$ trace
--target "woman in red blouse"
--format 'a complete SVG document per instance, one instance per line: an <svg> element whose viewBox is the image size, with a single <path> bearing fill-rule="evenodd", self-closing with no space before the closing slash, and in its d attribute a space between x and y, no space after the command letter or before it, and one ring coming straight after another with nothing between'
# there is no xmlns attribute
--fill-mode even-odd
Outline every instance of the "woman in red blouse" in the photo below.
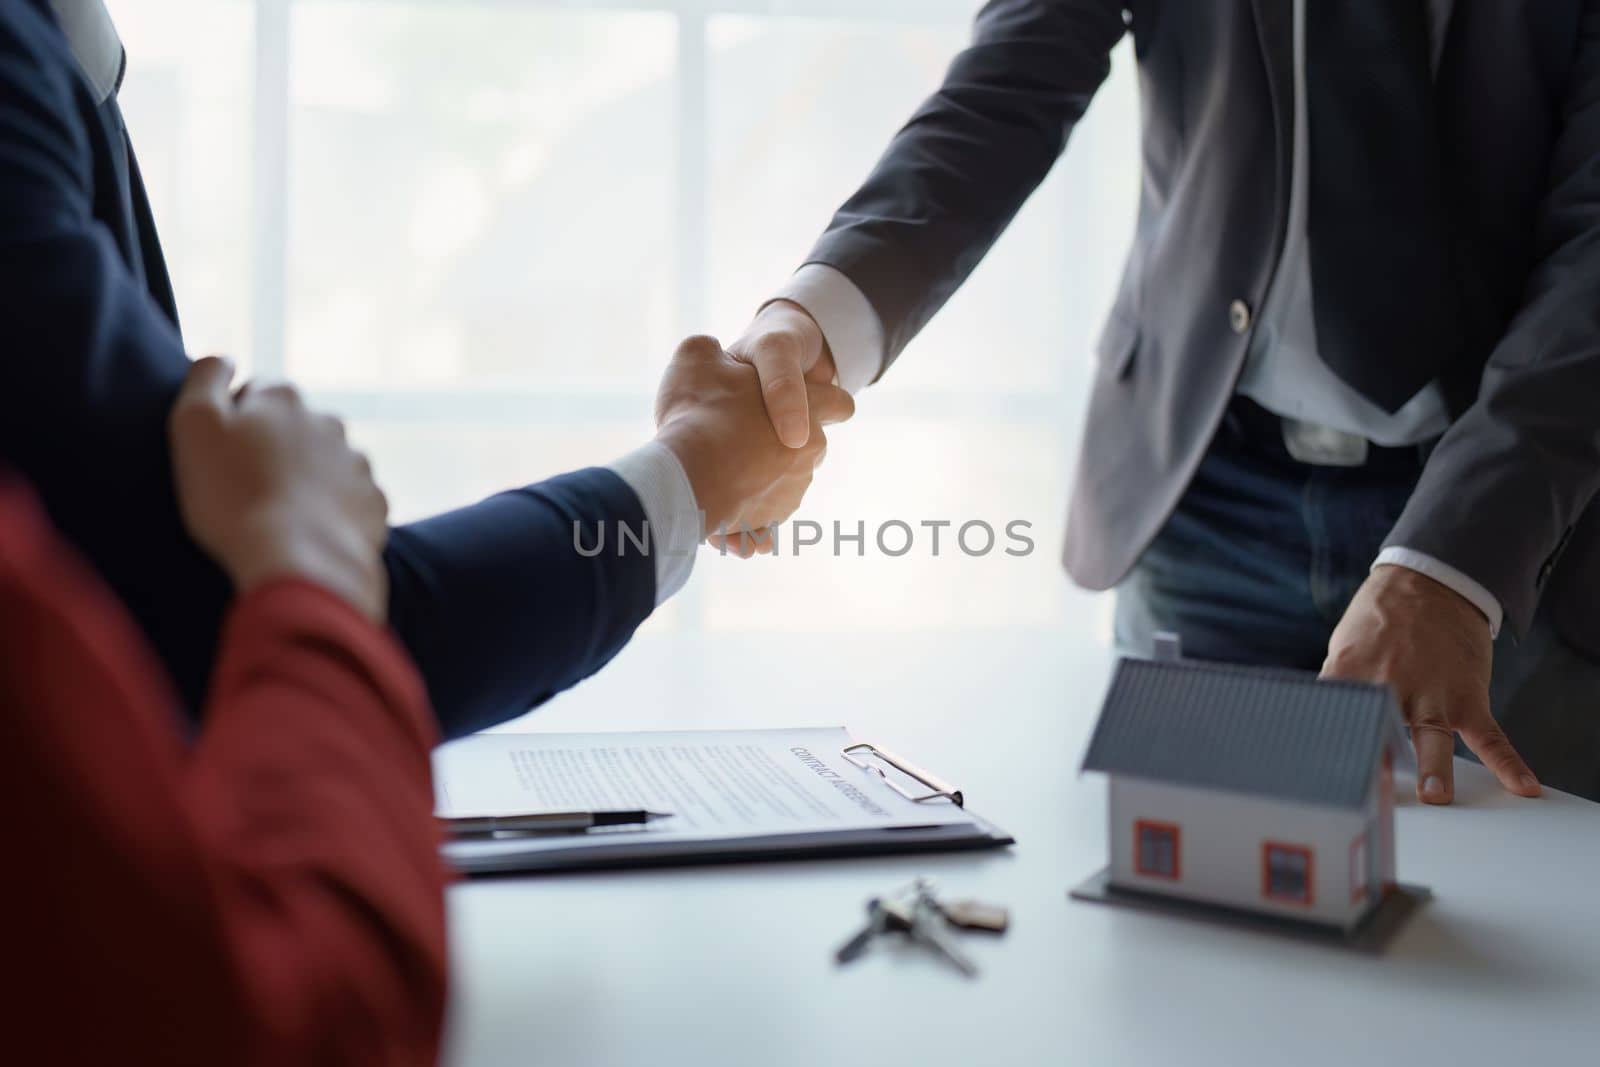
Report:
<svg viewBox="0 0 1600 1067"><path fill-rule="evenodd" d="M181 736L172 690L134 625L95 575L57 538L28 489L0 472L0 824L9 856L0 888L8 979L0 1060L32 1064L376 1065L430 1063L437 1055L445 991L444 918L428 758L434 728L422 682L383 625L385 594L380 556L387 505L335 420L308 412L287 388L230 390L231 367L216 359L197 362L174 409L170 428L176 485L189 531L235 583L202 734L191 744Z"/></svg>

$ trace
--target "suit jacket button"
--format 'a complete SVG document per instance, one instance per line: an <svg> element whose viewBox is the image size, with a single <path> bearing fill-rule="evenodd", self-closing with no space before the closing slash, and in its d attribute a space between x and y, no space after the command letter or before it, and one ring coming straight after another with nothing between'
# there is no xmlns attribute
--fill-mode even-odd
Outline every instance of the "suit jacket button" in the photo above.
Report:
<svg viewBox="0 0 1600 1067"><path fill-rule="evenodd" d="M1243 334L1249 329L1252 319L1252 313L1249 304L1241 299L1234 299L1228 307L1229 323L1233 332L1237 334Z"/></svg>

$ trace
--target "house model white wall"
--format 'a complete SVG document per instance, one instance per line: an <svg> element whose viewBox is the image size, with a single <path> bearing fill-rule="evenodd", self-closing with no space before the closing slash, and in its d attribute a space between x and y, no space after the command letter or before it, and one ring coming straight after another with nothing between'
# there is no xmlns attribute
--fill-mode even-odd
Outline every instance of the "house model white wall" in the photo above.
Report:
<svg viewBox="0 0 1600 1067"><path fill-rule="evenodd" d="M1109 883L1114 890L1159 894L1350 929L1362 920L1395 884L1394 766L1410 757L1397 704L1387 687L1319 679L1303 673L1192 662L1123 660L1119 663L1082 768L1109 775Z"/></svg>

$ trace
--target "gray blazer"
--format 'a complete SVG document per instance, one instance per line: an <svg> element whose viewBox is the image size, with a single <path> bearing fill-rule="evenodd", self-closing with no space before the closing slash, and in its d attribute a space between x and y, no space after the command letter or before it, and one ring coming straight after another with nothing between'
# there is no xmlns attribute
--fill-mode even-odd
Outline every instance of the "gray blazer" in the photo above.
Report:
<svg viewBox="0 0 1600 1067"><path fill-rule="evenodd" d="M1286 229L1292 130L1291 4L1281 0L994 0L978 16L973 43L953 61L943 85L900 131L864 186L843 206L807 260L842 270L865 292L885 326L888 365L961 283L1049 170L1109 69L1108 53L1126 31L1133 33L1143 96L1143 186L1137 233L1117 301L1103 334L1064 549L1067 569L1085 587L1107 589L1124 576L1176 506L1219 424L1246 357L1250 314L1266 296ZM1454 565L1497 595L1515 632L1525 631L1543 594L1565 637L1600 657L1600 517L1579 522L1600 487L1600 0L1456 0L1436 80L1459 265L1470 294L1464 353L1442 375L1453 418L1387 544L1404 544Z"/></svg>

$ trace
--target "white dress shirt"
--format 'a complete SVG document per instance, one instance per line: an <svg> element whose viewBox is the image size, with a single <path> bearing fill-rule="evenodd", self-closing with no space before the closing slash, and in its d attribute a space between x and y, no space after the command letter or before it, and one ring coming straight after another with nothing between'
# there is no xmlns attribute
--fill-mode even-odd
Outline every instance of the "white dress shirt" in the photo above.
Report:
<svg viewBox="0 0 1600 1067"><path fill-rule="evenodd" d="M622 478L639 499L651 532L651 549L656 581L656 606L660 605L682 588L691 574L702 532L702 522L693 488L681 463L670 449L653 440L609 465L609 469Z"/></svg>
<svg viewBox="0 0 1600 1067"><path fill-rule="evenodd" d="M1306 77L1305 0L1293 0L1294 110L1291 181L1287 228L1279 265L1251 337L1246 362L1236 389L1285 420L1285 444L1297 460L1324 465L1359 465L1365 461L1368 442L1384 446L1413 445L1438 437L1449 426L1449 415L1439 383L1431 382L1395 412L1386 412L1337 375L1319 357L1316 336L1308 234L1310 154ZM1442 40L1443 26L1434 17L1430 27L1435 41Z"/></svg>
<svg viewBox="0 0 1600 1067"><path fill-rule="evenodd" d="M1309 140L1305 85L1305 0L1294 0L1295 116L1288 229L1274 281L1253 334L1237 390L1284 419L1285 445L1298 460L1323 465L1358 465L1365 461L1368 442L1389 447L1420 443L1442 434L1450 422L1438 382L1431 383L1393 414L1378 407L1331 371L1317 354L1307 232L1309 169ZM841 386L854 393L877 378L883 366L885 339L881 321L862 291L844 273L821 263L804 264L773 297L797 303L817 322L833 356ZM1396 545L1382 550L1371 566L1399 565L1426 575L1463 596L1486 616L1492 635L1498 635L1504 613L1496 597L1475 580L1435 557ZM1432 63L1437 68L1453 0L1429 0Z"/></svg>

